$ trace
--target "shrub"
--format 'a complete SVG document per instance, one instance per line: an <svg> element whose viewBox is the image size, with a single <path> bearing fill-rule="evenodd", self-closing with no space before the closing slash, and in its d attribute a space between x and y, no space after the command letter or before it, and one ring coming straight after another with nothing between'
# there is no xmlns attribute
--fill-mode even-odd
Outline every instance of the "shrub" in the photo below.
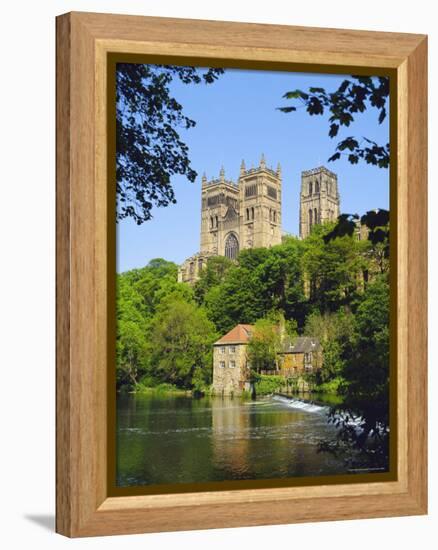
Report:
<svg viewBox="0 0 438 550"><path fill-rule="evenodd" d="M262 375L258 374L255 378L255 389L256 395L268 395L273 393L278 390L285 385L285 380L283 377L274 375Z"/></svg>

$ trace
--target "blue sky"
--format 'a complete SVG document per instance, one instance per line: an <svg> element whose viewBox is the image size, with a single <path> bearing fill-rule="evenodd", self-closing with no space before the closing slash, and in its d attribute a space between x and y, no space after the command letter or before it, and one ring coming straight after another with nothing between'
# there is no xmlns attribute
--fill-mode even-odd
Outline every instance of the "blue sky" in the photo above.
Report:
<svg viewBox="0 0 438 550"><path fill-rule="evenodd" d="M283 93L298 88L305 89L311 86L323 87L329 90L335 90L346 76L228 69L214 84L186 85L174 81L171 92L184 107L184 112L197 122L196 127L179 133L188 146L192 167L199 173L196 182L192 183L182 176L175 176L172 180L178 204L153 209L153 218L140 226L128 219L117 224L117 272L145 266L151 259L160 257L179 263L199 250L200 227L201 175L205 171L209 179L218 176L220 168L224 166L226 177L236 181L243 158L247 168L258 165L262 152L265 156L267 165L275 168L279 161L282 167L283 183L282 212L283 230L298 235L299 200L301 172L322 165L337 173L342 212L361 214L373 208L389 208L389 171L361 163L352 166L345 158L328 163L327 159L332 155L339 140L350 135L359 138L363 136L382 144L389 142L389 116L380 126L377 121L378 111L370 108L358 116L350 128L342 128L337 138L328 138L328 116L310 116L303 108L288 115L275 109L291 103L282 99Z"/></svg>

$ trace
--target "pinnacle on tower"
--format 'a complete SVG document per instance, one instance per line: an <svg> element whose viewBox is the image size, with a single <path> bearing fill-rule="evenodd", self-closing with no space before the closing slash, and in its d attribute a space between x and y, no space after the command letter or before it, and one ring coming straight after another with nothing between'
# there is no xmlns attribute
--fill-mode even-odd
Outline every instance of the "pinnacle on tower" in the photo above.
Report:
<svg viewBox="0 0 438 550"><path fill-rule="evenodd" d="M207 177L205 171L202 176L202 184L205 185L206 185L207 181Z"/></svg>
<svg viewBox="0 0 438 550"><path fill-rule="evenodd" d="M279 162L278 163L276 173L278 177L281 177L281 166Z"/></svg>
<svg viewBox="0 0 438 550"><path fill-rule="evenodd" d="M266 167L266 163L264 154L262 152L260 163L260 168L265 169Z"/></svg>
<svg viewBox="0 0 438 550"><path fill-rule="evenodd" d="M225 171L223 166L222 165L220 172L220 177L221 181L224 181L225 179Z"/></svg>
<svg viewBox="0 0 438 550"><path fill-rule="evenodd" d="M246 170L245 164L244 160L242 160L240 170L240 175L244 175L244 174Z"/></svg>

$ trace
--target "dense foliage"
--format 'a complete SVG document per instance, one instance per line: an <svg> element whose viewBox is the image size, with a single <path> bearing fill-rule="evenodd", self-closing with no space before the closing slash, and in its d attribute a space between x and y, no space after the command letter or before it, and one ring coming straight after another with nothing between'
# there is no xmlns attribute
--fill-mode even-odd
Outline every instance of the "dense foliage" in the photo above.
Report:
<svg viewBox="0 0 438 550"><path fill-rule="evenodd" d="M118 276L117 281L117 388L133 389L138 384L157 385L161 383L170 383L176 386L191 389L209 384L211 379L211 345L217 336L214 325L208 318L204 308L196 306L192 287L177 282L177 264L160 259L150 262L145 268L132 270Z"/></svg>
<svg viewBox="0 0 438 550"><path fill-rule="evenodd" d="M355 316L355 329L350 347L347 351L345 364L342 373L344 382L341 391L346 395L342 406L331 410L331 420L341 427L338 440L334 446L335 450L340 447L344 449L347 443L349 448L360 450L375 467L387 467L389 454L389 297L389 289L386 277L380 275L369 284L357 308Z"/></svg>
<svg viewBox="0 0 438 550"><path fill-rule="evenodd" d="M262 318L256 321L254 325L254 329L248 347L248 357L252 370L258 372L265 370L266 372L278 369L278 359L277 354L280 344L280 333L277 326L269 319Z"/></svg>

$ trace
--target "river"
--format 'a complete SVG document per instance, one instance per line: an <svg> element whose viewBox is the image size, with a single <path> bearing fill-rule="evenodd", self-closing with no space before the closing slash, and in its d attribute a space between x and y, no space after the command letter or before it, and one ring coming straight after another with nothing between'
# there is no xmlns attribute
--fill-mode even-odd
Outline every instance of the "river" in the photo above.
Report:
<svg viewBox="0 0 438 550"><path fill-rule="evenodd" d="M310 404L274 396L253 401L235 398L207 397L196 399L184 396L165 396L145 394L127 394L117 396L117 487L158 484L202 482L312 476L348 473L343 460L325 452L317 453L318 442L325 438L332 439L337 432L333 425L327 423L328 405Z"/></svg>

